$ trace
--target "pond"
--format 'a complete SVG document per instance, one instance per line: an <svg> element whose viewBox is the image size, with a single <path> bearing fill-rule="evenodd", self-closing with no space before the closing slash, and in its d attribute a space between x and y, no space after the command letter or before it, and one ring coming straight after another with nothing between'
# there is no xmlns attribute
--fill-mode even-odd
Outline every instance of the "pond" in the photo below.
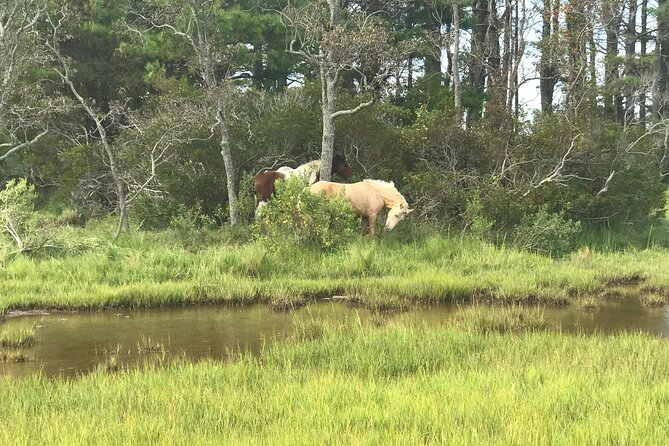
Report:
<svg viewBox="0 0 669 446"><path fill-rule="evenodd" d="M204 358L225 359L241 351L257 353L264 343L283 339L292 333L292 321L296 315L308 317L325 317L329 320L370 317L370 311L351 307L339 302L321 301L290 312L276 312L263 305L235 307L197 307L69 313L61 312L15 317L11 315L0 322L0 331L33 327L38 342L26 350L27 358L25 362L0 362L0 374L21 377L41 372L48 376L62 376L70 377L89 372L100 366L133 367L158 357L162 360L183 357L195 361ZM562 333L578 332L607 334L625 330L640 331L663 337L669 337L669 317L666 308L645 308L635 297L627 296L614 301L598 302L599 308L594 311L586 311L577 305L562 307L542 307L538 309L548 321L560 326ZM397 318L431 325L445 323L464 307L452 305L435 305L414 308L401 313L381 313L382 318Z"/></svg>

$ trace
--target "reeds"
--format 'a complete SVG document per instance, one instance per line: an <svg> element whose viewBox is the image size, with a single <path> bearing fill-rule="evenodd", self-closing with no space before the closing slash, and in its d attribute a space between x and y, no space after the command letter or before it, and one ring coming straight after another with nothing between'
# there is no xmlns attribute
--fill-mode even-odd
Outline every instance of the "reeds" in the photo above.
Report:
<svg viewBox="0 0 669 446"><path fill-rule="evenodd" d="M608 287L621 284L657 289L669 289L669 252L660 249L603 253L590 249L558 260L465 238L434 235L406 244L393 239L382 239L373 244L364 239L338 251L323 252L293 247L272 251L257 244L203 246L195 250L160 242L160 233L144 234L139 233L114 244L80 254L50 259L16 258L0 269L0 310L41 308L90 309L109 307L140 307L194 304L241 304L261 301L272 303L278 308L289 308L311 299L339 295L350 297L361 304L379 308L410 305L414 303L484 301L496 303L533 303L568 304L574 296L597 296ZM71 228L87 237L86 229Z"/></svg>
<svg viewBox="0 0 669 446"><path fill-rule="evenodd" d="M353 320L344 326L311 320L293 341L268 345L258 359L246 355L232 362L169 363L155 369L98 371L73 381L35 377L18 380L0 378L0 444L53 444L221 444L311 444L334 443L375 444L613 444L627 439L633 444L663 444L669 435L669 425L661 421L668 415L666 365L669 361L669 343L645 335L575 336L529 330L513 335L448 326L428 327L393 322L380 327Z"/></svg>
<svg viewBox="0 0 669 446"><path fill-rule="evenodd" d="M31 328L21 328L13 330L6 330L0 331L0 362L24 362L29 359L24 349L34 346L36 342L36 338L34 330Z"/></svg>

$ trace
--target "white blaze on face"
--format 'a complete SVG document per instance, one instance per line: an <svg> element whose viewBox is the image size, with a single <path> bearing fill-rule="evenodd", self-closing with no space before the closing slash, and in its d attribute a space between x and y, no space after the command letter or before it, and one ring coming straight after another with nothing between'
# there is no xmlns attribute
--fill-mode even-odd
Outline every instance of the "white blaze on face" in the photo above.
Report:
<svg viewBox="0 0 669 446"><path fill-rule="evenodd" d="M394 207L389 211L387 219L384 228L387 232L393 229L397 223L404 219L407 215L414 210L407 207Z"/></svg>

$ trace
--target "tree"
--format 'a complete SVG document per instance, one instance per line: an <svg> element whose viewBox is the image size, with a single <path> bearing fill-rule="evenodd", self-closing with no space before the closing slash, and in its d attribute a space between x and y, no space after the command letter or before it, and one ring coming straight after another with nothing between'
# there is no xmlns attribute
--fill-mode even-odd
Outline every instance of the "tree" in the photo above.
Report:
<svg viewBox="0 0 669 446"><path fill-rule="evenodd" d="M460 125L462 118L462 98L460 77L459 68L460 42L460 31L459 0L452 0L453 25L452 30L453 36L452 40L453 46L452 55L452 77L453 83L454 105L457 125Z"/></svg>
<svg viewBox="0 0 669 446"><path fill-rule="evenodd" d="M628 7L628 14L627 21L625 25L625 54L624 75L626 80L625 91L624 124L630 124L635 119L635 104L636 106L635 94L637 90L634 85L639 83L634 79L638 76L637 69L635 49L637 38L636 25L638 0L629 0Z"/></svg>
<svg viewBox="0 0 669 446"><path fill-rule="evenodd" d="M48 121L45 117L51 110L42 97L34 91L40 85L21 85L19 79L31 66L45 63L48 58L42 51L37 34L36 25L46 11L46 1L36 0L3 0L0 4L0 150L5 149L4 153L0 154L0 162L17 152L33 145L48 133Z"/></svg>
<svg viewBox="0 0 669 446"><path fill-rule="evenodd" d="M543 0L542 21L542 38L540 44L541 51L539 72L540 80L541 111L544 113L551 113L553 109L553 100L555 87L558 79L558 44L560 0Z"/></svg>
<svg viewBox="0 0 669 446"><path fill-rule="evenodd" d="M611 118L622 121L622 95L620 94L619 75L619 60L618 53L619 37L622 20L622 12L624 5L624 0L614 0L601 3L601 18L604 28L606 36L606 51L604 61L604 103L605 113Z"/></svg>
<svg viewBox="0 0 669 446"><path fill-rule="evenodd" d="M216 130L225 168L228 197L230 224L235 226L239 221L237 200L236 167L231 145L225 101L229 78L234 74L237 68L235 64L239 55L246 48L240 43L229 42L219 30L221 16L229 5L225 0L222 5L213 0L194 0L182 1L170 0L165 2L159 1L141 2L131 7L129 14L136 18L135 23L145 28L141 29L133 26L132 30L141 35L147 31L167 31L183 39L192 49L194 56L193 67L201 81L201 87L205 92L211 107L210 116L215 120L211 128Z"/></svg>
<svg viewBox="0 0 669 446"><path fill-rule="evenodd" d="M388 31L378 15L353 6L346 8L344 0L313 1L299 7L291 4L281 12L287 28L292 31L292 38L288 50L292 54L299 55L318 70L321 86L322 128L321 165L321 180L330 180L335 138L335 122L338 117L353 114L373 103L374 99L373 94L387 79L396 64L405 63L408 57L415 49L415 42L411 40L393 44ZM337 110L338 87L342 74L345 70L355 72L358 76L359 82L357 86L361 97L358 105L349 109Z"/></svg>
<svg viewBox="0 0 669 446"><path fill-rule="evenodd" d="M655 86L653 94L653 112L655 120L660 120L666 118L668 113L666 109L667 99L667 85L669 81L669 2L666 0L658 0L657 17L657 26L656 51L657 59L655 73Z"/></svg>

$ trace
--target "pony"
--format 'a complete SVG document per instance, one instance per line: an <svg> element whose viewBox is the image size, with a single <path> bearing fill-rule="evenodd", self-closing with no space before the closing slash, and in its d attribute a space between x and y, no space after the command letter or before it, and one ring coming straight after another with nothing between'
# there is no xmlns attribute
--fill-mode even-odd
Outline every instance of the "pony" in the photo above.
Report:
<svg viewBox="0 0 669 446"><path fill-rule="evenodd" d="M316 182L320 179L320 172L321 160L314 160L301 165L294 169L287 166L281 167L275 171L269 170L263 170L254 177L254 189L259 202L255 213L257 217L264 206L266 206L270 197L274 194L276 181L286 179L292 177L298 177L304 179L310 185ZM332 169L331 174L336 173L345 179L351 178L352 172L352 167L348 164L343 156L335 154L333 158Z"/></svg>
<svg viewBox="0 0 669 446"><path fill-rule="evenodd" d="M331 197L343 194L349 199L356 214L362 216L363 220L361 231L362 236L365 232L366 226L369 226L371 239L376 239L376 221L379 214L385 207L390 209L384 228L385 231L390 231L413 210L409 208L408 203L395 187L393 183L377 180L366 179L360 182L349 184L345 184L323 181L316 182L309 187L310 193L325 193L326 197Z"/></svg>

